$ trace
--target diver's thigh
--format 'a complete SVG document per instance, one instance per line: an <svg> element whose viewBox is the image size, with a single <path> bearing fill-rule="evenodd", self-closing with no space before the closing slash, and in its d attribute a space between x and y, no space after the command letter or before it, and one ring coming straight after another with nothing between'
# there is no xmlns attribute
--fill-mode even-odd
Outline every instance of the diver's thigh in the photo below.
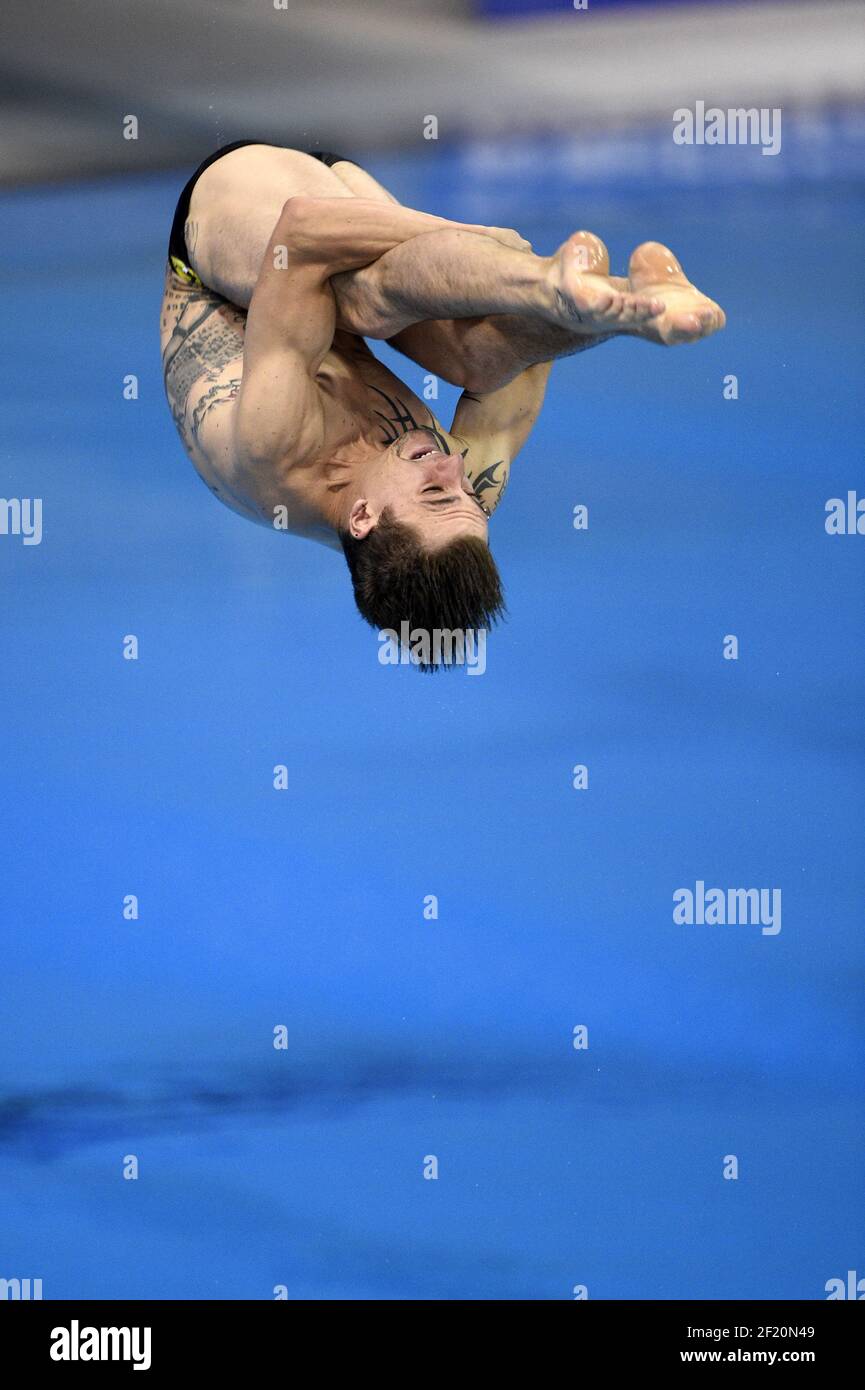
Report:
<svg viewBox="0 0 865 1390"><path fill-rule="evenodd" d="M328 166L301 151L254 144L231 152L207 167L196 183L191 196L186 238L191 266L207 286L241 307L248 307L271 233L287 199L300 194L322 197L352 196L351 192Z"/></svg>

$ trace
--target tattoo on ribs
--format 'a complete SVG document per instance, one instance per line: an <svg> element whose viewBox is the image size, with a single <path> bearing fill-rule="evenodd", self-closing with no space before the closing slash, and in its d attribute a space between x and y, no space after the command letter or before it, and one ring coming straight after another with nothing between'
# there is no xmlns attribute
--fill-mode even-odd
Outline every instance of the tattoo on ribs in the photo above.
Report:
<svg viewBox="0 0 865 1390"><path fill-rule="evenodd" d="M222 301L214 301L211 296L192 296L180 314L163 354L163 367L166 390L175 420L180 424L184 418L190 391L200 379L214 380L229 363L243 355L243 338L240 325L226 318Z"/></svg>
<svg viewBox="0 0 865 1390"><path fill-rule="evenodd" d="M215 407L236 398L242 380L238 377L228 382L218 383L210 388L194 407L191 423L191 438L198 441L200 431L206 418Z"/></svg>

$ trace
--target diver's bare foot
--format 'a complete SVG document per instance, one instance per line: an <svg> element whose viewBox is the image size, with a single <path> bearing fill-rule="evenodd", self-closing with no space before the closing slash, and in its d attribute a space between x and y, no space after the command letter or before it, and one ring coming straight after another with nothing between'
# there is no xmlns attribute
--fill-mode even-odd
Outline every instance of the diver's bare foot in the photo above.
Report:
<svg viewBox="0 0 865 1390"><path fill-rule="evenodd" d="M672 345L698 341L723 328L727 322L723 310L688 281L679 262L669 248L654 242L646 242L636 248L629 261L629 283L635 294L659 298L665 306L662 312L631 329L634 334L664 345Z"/></svg>
<svg viewBox="0 0 865 1390"><path fill-rule="evenodd" d="M639 326L653 319L662 320L665 308L664 299L657 293L635 288L621 288L609 279L609 258L603 243L590 232L577 232L571 236L548 262L547 281L551 294L549 320L577 335L593 335L626 331L639 331Z"/></svg>

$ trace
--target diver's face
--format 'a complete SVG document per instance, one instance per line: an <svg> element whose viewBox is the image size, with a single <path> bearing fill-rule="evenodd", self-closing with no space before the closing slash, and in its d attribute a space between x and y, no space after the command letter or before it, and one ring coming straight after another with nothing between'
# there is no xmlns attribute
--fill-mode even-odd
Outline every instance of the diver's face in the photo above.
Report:
<svg viewBox="0 0 865 1390"><path fill-rule="evenodd" d="M487 540L488 514L477 498L466 476L463 457L460 453L450 453L448 443L436 430L415 428L404 435L380 455L369 472L366 503L373 523L386 507L394 519L411 527L428 547L437 548L465 535Z"/></svg>

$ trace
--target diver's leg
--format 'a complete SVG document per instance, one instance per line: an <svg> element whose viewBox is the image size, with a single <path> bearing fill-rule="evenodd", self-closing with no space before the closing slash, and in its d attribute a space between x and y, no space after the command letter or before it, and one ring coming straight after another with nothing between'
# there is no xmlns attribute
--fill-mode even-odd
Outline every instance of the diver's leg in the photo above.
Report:
<svg viewBox="0 0 865 1390"><path fill-rule="evenodd" d="M724 311L689 282L673 253L659 243L643 243L630 257L628 279L609 276L609 259L603 243L591 233L576 233L566 245L578 247L588 281L606 275L609 286L620 294L663 301L663 310L654 316L616 325L572 328L551 322L540 315L511 314L414 323L390 338L391 344L433 373L456 385L484 393L500 388L530 366L580 352L614 336L629 335L666 346L696 342L726 326ZM380 261L355 273L351 286L346 287L346 303L361 292L371 301L385 261L395 253L388 252Z"/></svg>
<svg viewBox="0 0 865 1390"><path fill-rule="evenodd" d="M240 307L248 308L266 248L287 199L300 195L331 198L353 196L329 166L302 151L266 145L250 145L227 153L204 170L193 188L186 225L186 240L190 265L205 285Z"/></svg>
<svg viewBox="0 0 865 1390"><path fill-rule="evenodd" d="M483 394L499 389L531 366L578 353L604 342L617 333L579 334L541 319L514 315L491 315L479 318L424 322L409 326L390 340L391 345L432 373L465 389ZM599 275L609 275L609 256L604 243L590 232L577 233L585 249L586 268ZM627 282L610 276L614 286L627 288Z"/></svg>
<svg viewBox="0 0 865 1390"><path fill-rule="evenodd" d="M483 317L429 320L413 324L388 339L391 345L429 372L465 389L487 392L507 383L530 365L583 351L615 335L610 333L594 335L577 334L547 322L514 315L491 315ZM333 278L342 326L353 332L363 328L367 278L361 270ZM395 197L365 170L345 160L334 166L334 172L351 192L360 197L396 202ZM609 254L601 239L588 232L580 234L585 250L585 269L609 277ZM626 280L613 278L612 283L620 290L629 291Z"/></svg>

